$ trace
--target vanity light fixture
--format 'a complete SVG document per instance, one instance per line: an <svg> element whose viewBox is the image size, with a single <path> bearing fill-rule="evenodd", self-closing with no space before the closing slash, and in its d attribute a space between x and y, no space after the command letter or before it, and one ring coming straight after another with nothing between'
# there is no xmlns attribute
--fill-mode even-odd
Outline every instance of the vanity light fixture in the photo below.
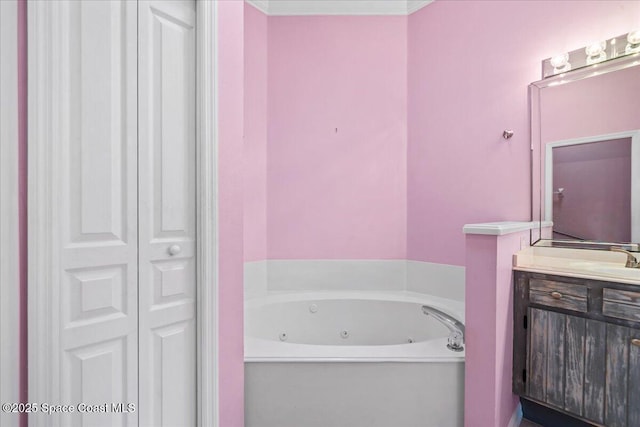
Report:
<svg viewBox="0 0 640 427"><path fill-rule="evenodd" d="M593 42L583 48L560 54L542 61L542 78L548 78L571 71L595 65L602 62L611 60L630 55L636 55L640 56L640 28L628 33L602 41Z"/></svg>

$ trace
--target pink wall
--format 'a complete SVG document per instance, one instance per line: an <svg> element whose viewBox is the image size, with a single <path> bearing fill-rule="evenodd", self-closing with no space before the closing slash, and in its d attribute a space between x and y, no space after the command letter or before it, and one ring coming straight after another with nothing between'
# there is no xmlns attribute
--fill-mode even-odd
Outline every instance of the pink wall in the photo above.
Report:
<svg viewBox="0 0 640 427"><path fill-rule="evenodd" d="M241 427L244 423L243 390L244 375L243 330L243 175L242 167L243 157L244 46L244 2L220 1L218 5L218 93L219 145L218 149L219 241L219 366L219 383L220 397L219 406L220 426L225 427Z"/></svg>
<svg viewBox="0 0 640 427"><path fill-rule="evenodd" d="M267 245L267 226L266 222L267 194L267 39L267 16L253 7L245 4L244 17L244 150L244 261L253 261L266 259Z"/></svg>
<svg viewBox="0 0 640 427"><path fill-rule="evenodd" d="M267 253L269 259L304 258L406 258L406 17L380 17L314 16L310 17L269 17L268 56L268 127L267 218L268 230Z"/></svg>
<svg viewBox="0 0 640 427"><path fill-rule="evenodd" d="M437 1L410 16L408 26L408 109L407 252L410 259L458 265L465 264L465 246L461 228L466 223L506 220L528 220L530 216L530 166L527 85L540 79L540 61L556 53L579 48L593 39L602 39L624 33L639 26L640 1L566 1L544 2L470 1ZM514 129L515 135L508 143L501 137L503 129Z"/></svg>
<svg viewBox="0 0 640 427"><path fill-rule="evenodd" d="M522 240L528 242L529 230L501 236L477 235L466 235L466 275L467 279L465 313L466 333L465 384L465 427L490 426L508 426L517 404L517 398L511 392L512 369L513 305L512 255L521 248Z"/></svg>
<svg viewBox="0 0 640 427"><path fill-rule="evenodd" d="M475 420L477 426L499 426L495 422L495 389L496 367L495 316L497 304L495 297L497 239L493 236L467 236L466 252L469 257L466 267L467 283L474 286L467 286L465 290L465 300L470 301L472 296L475 304L465 304L465 360L465 420ZM465 426L471 426L471 422L466 422ZM484 342L488 337L490 342Z"/></svg>

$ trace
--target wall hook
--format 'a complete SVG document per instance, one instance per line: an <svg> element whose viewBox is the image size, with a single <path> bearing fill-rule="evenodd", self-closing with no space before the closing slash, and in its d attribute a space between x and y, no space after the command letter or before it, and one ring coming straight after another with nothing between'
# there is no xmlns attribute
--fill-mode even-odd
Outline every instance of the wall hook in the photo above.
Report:
<svg viewBox="0 0 640 427"><path fill-rule="evenodd" d="M514 134L514 131L512 130L504 130L503 133L503 138L507 140L511 138Z"/></svg>

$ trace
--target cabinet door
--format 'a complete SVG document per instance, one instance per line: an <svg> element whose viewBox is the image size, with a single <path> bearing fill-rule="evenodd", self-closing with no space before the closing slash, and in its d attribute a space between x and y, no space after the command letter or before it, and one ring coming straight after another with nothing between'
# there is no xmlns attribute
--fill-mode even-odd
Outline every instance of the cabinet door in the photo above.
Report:
<svg viewBox="0 0 640 427"><path fill-rule="evenodd" d="M640 350L635 339L640 338L640 331L634 329L550 311L529 308L530 324L527 351L527 366L528 376L526 392L527 396L583 418L612 427L640 426Z"/></svg>

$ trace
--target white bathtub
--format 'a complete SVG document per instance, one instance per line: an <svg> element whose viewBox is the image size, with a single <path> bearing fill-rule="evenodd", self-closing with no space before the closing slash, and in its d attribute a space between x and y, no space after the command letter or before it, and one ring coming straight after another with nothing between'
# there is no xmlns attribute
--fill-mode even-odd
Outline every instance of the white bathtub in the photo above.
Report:
<svg viewBox="0 0 640 427"><path fill-rule="evenodd" d="M463 425L464 367L464 352L454 352L446 348L448 330L435 319L422 313L421 305L437 307L464 322L462 303L409 292L333 291L329 292L287 292L247 300L245 306L245 422L247 427L455 427Z"/></svg>

